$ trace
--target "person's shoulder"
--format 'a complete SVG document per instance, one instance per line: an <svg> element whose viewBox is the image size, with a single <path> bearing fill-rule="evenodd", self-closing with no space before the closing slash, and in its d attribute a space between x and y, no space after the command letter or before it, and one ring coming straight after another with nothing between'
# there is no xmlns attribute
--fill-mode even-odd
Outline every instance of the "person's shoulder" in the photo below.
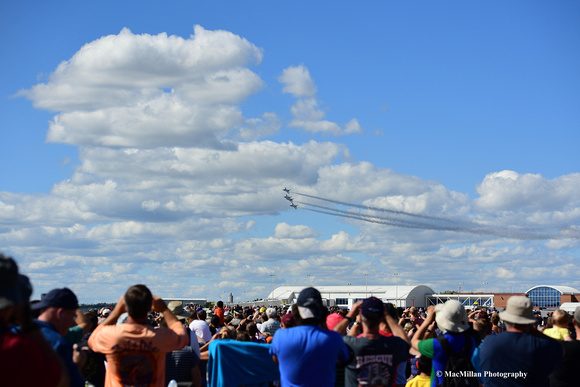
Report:
<svg viewBox="0 0 580 387"><path fill-rule="evenodd" d="M320 331L325 332L323 333L334 339L338 339L341 341L343 341L343 336L339 333L333 330L324 329L319 327Z"/></svg>
<svg viewBox="0 0 580 387"><path fill-rule="evenodd" d="M35 321L38 325L43 333L44 334L50 334L54 333L58 334L58 333L51 323L50 325L50 323L40 320L35 320Z"/></svg>
<svg viewBox="0 0 580 387"><path fill-rule="evenodd" d="M431 347L436 340L437 342L437 339L431 338L427 338L429 339L424 339L419 341L418 345L424 345L422 346L431 345Z"/></svg>
<svg viewBox="0 0 580 387"><path fill-rule="evenodd" d="M53 347L58 344L62 344L65 339L50 323L38 320L36 320L37 324L40 326L40 330L45 338Z"/></svg>
<svg viewBox="0 0 580 387"><path fill-rule="evenodd" d="M580 342L579 340L576 340L572 341L568 341L570 342L565 341L561 342L562 347L563 345L564 351L564 357L567 358L579 359L580 361Z"/></svg>
<svg viewBox="0 0 580 387"><path fill-rule="evenodd" d="M346 336L342 336L343 341L347 344L351 344L355 343L360 339L355 336L344 335Z"/></svg>
<svg viewBox="0 0 580 387"><path fill-rule="evenodd" d="M418 347L419 352L424 355L432 357L433 356L434 346L434 342L438 340L431 338L430 339L426 339L419 341L417 345Z"/></svg>
<svg viewBox="0 0 580 387"><path fill-rule="evenodd" d="M297 327L291 327L293 328L278 329L273 337L273 341L277 339L278 340L282 339L282 338L292 334L295 332L298 332Z"/></svg>
<svg viewBox="0 0 580 387"><path fill-rule="evenodd" d="M389 345L395 345L399 346L410 347L410 344L406 341L399 337L393 336L386 337L381 335L380 340L381 340Z"/></svg>

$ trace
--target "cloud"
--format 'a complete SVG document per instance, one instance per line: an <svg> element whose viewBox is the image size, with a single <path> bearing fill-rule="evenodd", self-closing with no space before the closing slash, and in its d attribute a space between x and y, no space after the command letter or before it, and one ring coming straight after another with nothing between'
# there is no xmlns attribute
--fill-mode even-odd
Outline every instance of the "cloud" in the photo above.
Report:
<svg viewBox="0 0 580 387"><path fill-rule="evenodd" d="M519 174L513 171L506 170L486 175L483 181L475 188L480 196L474 200L474 204L478 209L493 211L497 210L512 211L525 210L552 211L565 208L577 207L580 203L580 173L574 173L549 180L538 174Z"/></svg>
<svg viewBox="0 0 580 387"><path fill-rule="evenodd" d="M282 209L286 206L275 193L288 181L308 185L317 180L319 170L345 154L346 150L342 144L310 142L301 145L266 141L242 143L236 152L207 149L180 148L128 149L86 147L79 151L80 162L71 178L57 183L53 187L50 194L29 195L0 192L0 230L10 230L13 224L18 224L22 227L35 227L41 225L60 227L69 227L79 223L93 224L122 221L157 222L179 222L196 215L210 218L264 214L271 214Z"/></svg>
<svg viewBox="0 0 580 387"><path fill-rule="evenodd" d="M275 238L290 238L294 239L307 238L317 237L318 233L310 227L302 225L295 226L291 226L286 223L279 223L275 229Z"/></svg>
<svg viewBox="0 0 580 387"><path fill-rule="evenodd" d="M246 141L255 140L272 135L279 131L282 125L280 118L275 113L269 112L265 112L261 118L252 118L246 120L239 130L238 134L235 138Z"/></svg>
<svg viewBox="0 0 580 387"><path fill-rule="evenodd" d="M308 69L303 65L293 67L293 66L283 69L282 75L280 75L278 79L280 83L284 84L283 92L292 94L296 98L304 98L313 97L317 94L317 89L311 77Z"/></svg>
<svg viewBox="0 0 580 387"><path fill-rule="evenodd" d="M196 25L192 37L134 34L127 30L88 43L53 72L48 81L22 92L36 107L57 112L49 125L48 140L79 146L78 161L70 178L55 183L49 194L0 193L0 245L17 258L22 271L31 275L37 294L66 284L78 293L82 301L116 301L130 283L146 282L162 296L207 297L214 300L233 292L235 297L258 298L269 292L271 284L324 284L351 283L395 284L393 272L400 273L399 284L425 284L442 291L465 281L463 289L481 289L484 282L489 283L487 290L508 291L534 280L579 286L576 251L579 244L580 174L571 174L548 179L538 175L504 171L489 173L477 187L478 198L472 201L467 193L454 191L439 183L354 159L345 143L308 140L296 144L281 135L280 128L291 126L312 133L324 133L337 136L364 132L356 117L342 125L326 119L327 111L306 65L286 67L279 78L285 92L297 99L290 109L292 119L285 123L271 107L247 118L242 110L249 98L266 86L252 68L260 64L263 51L239 36L226 31L208 31ZM497 230L492 234L464 234L434 227L410 228L306 211L302 202L296 211L289 208L281 190L282 186L306 194L293 200L307 202L318 196L331 200L323 205L339 206L355 215L373 206L375 215L398 214L411 223L432 226L447 220ZM514 240L506 230L525 228L527 233L548 233L556 238L540 241ZM466 281L465 268L471 273Z"/></svg>
<svg viewBox="0 0 580 387"><path fill-rule="evenodd" d="M323 119L326 115L324 111L319 108L319 104L316 98L317 90L308 70L304 65L292 66L284 69L282 74L278 79L280 83L284 84L283 92L292 94L298 101L290 108L293 118L287 126L301 128L309 132L316 133L325 133L337 136L349 134L361 134L363 130L357 119L352 119L344 125L344 128L333 122Z"/></svg>
<svg viewBox="0 0 580 387"><path fill-rule="evenodd" d="M117 35L109 35L84 45L70 60L62 62L50 76L50 80L19 93L33 101L35 107L60 112L50 122L47 141L87 146L132 147L186 146L219 149L235 149L235 145L227 141L229 135L242 127L247 122L237 105L263 88L263 81L246 66L261 63L262 51L241 37L226 31L209 31L195 25L193 35L188 39L163 33L156 35L143 34L135 35L125 28ZM269 125L269 134L277 129L275 125Z"/></svg>

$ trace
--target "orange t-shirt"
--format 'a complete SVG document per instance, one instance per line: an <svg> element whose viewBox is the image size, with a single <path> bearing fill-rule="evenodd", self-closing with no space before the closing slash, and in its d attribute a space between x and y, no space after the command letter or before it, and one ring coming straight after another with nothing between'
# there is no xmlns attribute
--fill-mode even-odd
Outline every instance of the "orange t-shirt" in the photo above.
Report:
<svg viewBox="0 0 580 387"><path fill-rule="evenodd" d="M121 387L125 385L138 386L146 386L165 387L165 354L182 348L188 344L189 338L181 322L177 321L168 328L155 328L146 325L126 323L117 325L98 326L89 338L88 344L94 351L106 354L107 364L107 369L105 381L105 387Z"/></svg>
<svg viewBox="0 0 580 387"><path fill-rule="evenodd" d="M224 317L224 309L219 307L214 310L214 314L218 316L220 319L220 324L223 325L225 324Z"/></svg>

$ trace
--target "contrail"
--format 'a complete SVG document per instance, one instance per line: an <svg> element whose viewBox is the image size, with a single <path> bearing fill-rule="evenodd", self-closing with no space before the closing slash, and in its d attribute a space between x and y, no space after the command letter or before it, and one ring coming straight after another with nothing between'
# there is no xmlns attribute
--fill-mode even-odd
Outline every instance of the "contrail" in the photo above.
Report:
<svg viewBox="0 0 580 387"><path fill-rule="evenodd" d="M354 207L363 209L390 213L395 214L427 219L443 221L449 221L448 219L418 214L401 211L361 205L353 203L344 202L340 201L316 196L297 192L294 192L294 194L311 198L333 203L338 204L349 207Z"/></svg>
<svg viewBox="0 0 580 387"><path fill-rule="evenodd" d="M379 224L393 225L393 226L409 228L418 228L411 224L407 224L403 222L384 218L362 214L354 214L350 212L327 207L304 202L296 202L310 207L318 208L326 210L326 211L317 210L312 208L305 207L304 209L307 210L331 215L336 216L349 218L356 219Z"/></svg>
<svg viewBox="0 0 580 387"><path fill-rule="evenodd" d="M411 228L424 228L444 230L449 230L454 231L459 229L457 228L445 227L441 227L434 225L429 225L422 223L399 219L384 217L376 215L370 215L359 213L355 214L351 212L305 202L297 201L297 203L317 208L323 209L330 212L325 212L325 213L339 216L343 216L368 221L375 223L386 224L400 227Z"/></svg>
<svg viewBox="0 0 580 387"><path fill-rule="evenodd" d="M578 236L561 236L520 227L511 227L483 225L469 221L456 221L444 218L373 207L351 203L295 192L294 194L344 206L370 211L381 212L386 215L357 213L307 202L295 201L302 206L298 207L310 211L340 217L349 218L377 224L382 224L396 227L425 230L446 231L465 233L476 235L483 235L522 240L543 240L569 238L578 239Z"/></svg>

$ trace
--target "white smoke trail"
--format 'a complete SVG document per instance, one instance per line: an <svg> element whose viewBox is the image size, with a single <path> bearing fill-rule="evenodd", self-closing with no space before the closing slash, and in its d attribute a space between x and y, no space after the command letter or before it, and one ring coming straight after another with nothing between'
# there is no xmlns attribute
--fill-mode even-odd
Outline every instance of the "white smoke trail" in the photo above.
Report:
<svg viewBox="0 0 580 387"><path fill-rule="evenodd" d="M522 240L544 240L568 238L578 239L578 236L568 234L564 237L553 233L548 233L521 227L508 227L496 225L484 225L470 221L458 221L439 217L423 215L356 204L295 192L294 194L348 207L361 209L367 211L381 212L388 215L368 214L361 212L355 213L348 211L307 202L294 201L300 204L299 208L314 212L340 217L349 218L377 224L382 224L397 227L424 230L446 231L464 233L475 235L488 236Z"/></svg>

